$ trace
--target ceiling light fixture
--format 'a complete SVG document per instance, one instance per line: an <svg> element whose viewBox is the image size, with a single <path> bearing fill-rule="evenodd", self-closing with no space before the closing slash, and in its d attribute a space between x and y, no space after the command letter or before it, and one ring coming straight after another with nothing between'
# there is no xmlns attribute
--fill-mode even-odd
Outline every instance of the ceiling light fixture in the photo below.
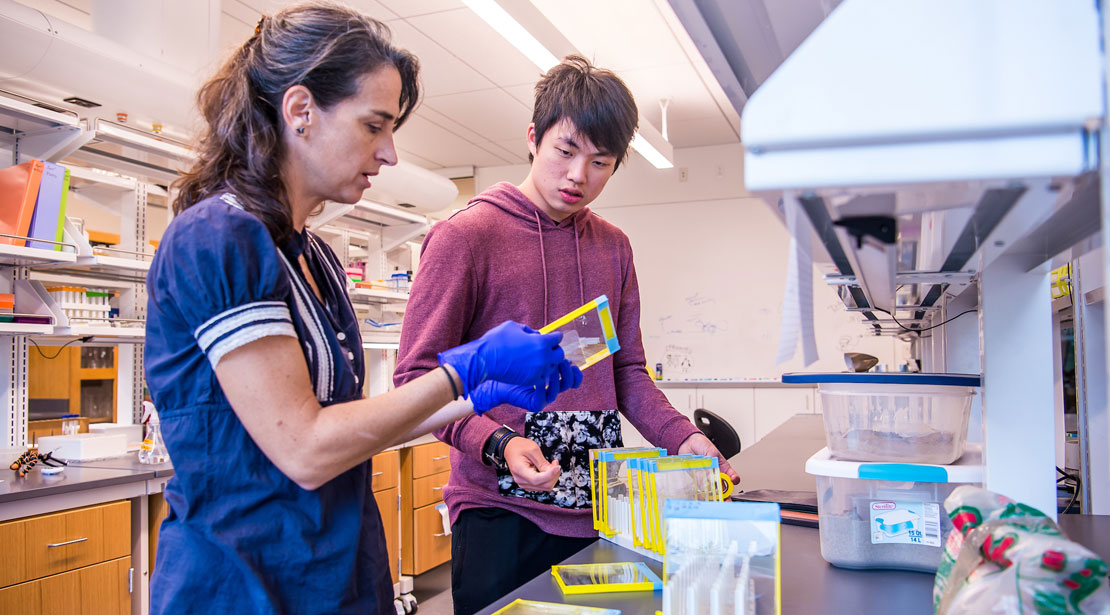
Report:
<svg viewBox="0 0 1110 615"><path fill-rule="evenodd" d="M464 4L468 7L528 58L532 62L545 72L559 63L559 59L545 47L498 4L493 0L463 0Z"/></svg>
<svg viewBox="0 0 1110 615"><path fill-rule="evenodd" d="M661 169L673 168L674 164L642 136L641 132L637 132L634 136L631 142L631 147L637 151L655 167Z"/></svg>
<svg viewBox="0 0 1110 615"><path fill-rule="evenodd" d="M631 147L637 151L655 167L661 169L673 168L674 155L673 147L669 142L642 114L638 123L638 129L631 143Z"/></svg>
<svg viewBox="0 0 1110 615"><path fill-rule="evenodd" d="M559 63L559 59L552 53L494 0L463 0L463 3L542 70L545 72ZM630 144L632 148L639 152L656 168L664 169L673 167L673 149L667 140L649 123L641 117L639 121L640 128Z"/></svg>

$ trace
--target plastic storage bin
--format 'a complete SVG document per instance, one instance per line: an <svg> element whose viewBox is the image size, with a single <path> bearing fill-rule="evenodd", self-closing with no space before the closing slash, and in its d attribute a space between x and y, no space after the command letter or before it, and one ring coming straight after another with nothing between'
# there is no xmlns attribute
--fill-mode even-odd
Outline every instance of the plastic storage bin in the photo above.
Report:
<svg viewBox="0 0 1110 615"><path fill-rule="evenodd" d="M937 464L950 464L960 458L964 451L974 387L979 386L980 376L953 374L877 373L835 373L831 374L786 374L782 382L818 383L828 447L835 458L847 460Z"/></svg>
<svg viewBox="0 0 1110 615"><path fill-rule="evenodd" d="M834 565L846 568L882 568L934 572L940 563L943 545L952 526L941 504L951 491L961 484L981 484L983 472L980 445L970 444L959 463L951 465L864 463L833 459L828 448L822 449L807 461L805 471L816 476L821 553L824 559Z"/></svg>

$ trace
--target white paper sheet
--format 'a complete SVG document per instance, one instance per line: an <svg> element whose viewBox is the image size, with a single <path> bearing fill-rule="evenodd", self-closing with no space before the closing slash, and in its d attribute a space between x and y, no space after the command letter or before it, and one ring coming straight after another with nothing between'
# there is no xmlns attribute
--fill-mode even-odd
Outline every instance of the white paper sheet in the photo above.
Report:
<svg viewBox="0 0 1110 615"><path fill-rule="evenodd" d="M802 210L795 193L786 192L783 204L788 230L791 238L786 287L784 294L779 348L776 359L776 364L781 364L793 358L798 342L802 345L804 365L808 366L818 359L814 330L813 293L813 263L811 250L813 233L809 219Z"/></svg>

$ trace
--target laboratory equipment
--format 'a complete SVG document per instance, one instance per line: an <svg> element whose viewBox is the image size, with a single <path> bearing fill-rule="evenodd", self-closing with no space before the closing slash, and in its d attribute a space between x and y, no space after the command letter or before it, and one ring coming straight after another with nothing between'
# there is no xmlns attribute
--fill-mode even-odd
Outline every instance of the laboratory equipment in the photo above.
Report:
<svg viewBox="0 0 1110 615"><path fill-rule="evenodd" d="M552 574L564 594L604 593L638 591L656 591L662 589L662 580L643 562L623 562L621 563L602 563L563 565L556 565L551 568Z"/></svg>
<svg viewBox="0 0 1110 615"><path fill-rule="evenodd" d="M48 451L56 458L71 461L84 461L109 458L121 456L126 453L126 436L120 433L80 433L72 435L45 436L38 438L37 443L39 450Z"/></svg>
<svg viewBox="0 0 1110 615"><path fill-rule="evenodd" d="M981 379L975 374L874 373L784 374L783 383L818 383L828 446L833 456L843 460L938 464L954 463L964 453L972 398Z"/></svg>
<svg viewBox="0 0 1110 615"><path fill-rule="evenodd" d="M778 504L679 500L671 499L665 503L666 553L664 568L663 615L748 615L781 613L780 509Z"/></svg>
<svg viewBox="0 0 1110 615"><path fill-rule="evenodd" d="M143 401L143 422L145 430L145 436L139 448L138 456L140 463L149 464L169 463L170 459L160 429L160 420L153 402Z"/></svg>
<svg viewBox="0 0 1110 615"><path fill-rule="evenodd" d="M593 509L594 528L609 535L619 532L627 533L630 521L624 516L629 509L628 499L630 495L628 465L629 460L648 457L658 457L666 455L666 450L661 448L638 447L590 449L590 472Z"/></svg>
<svg viewBox="0 0 1110 615"><path fill-rule="evenodd" d="M522 599L516 599L511 603L493 613L493 615L621 615L621 610L615 609L599 608L569 604L553 603Z"/></svg>
<svg viewBox="0 0 1110 615"><path fill-rule="evenodd" d="M147 464L157 464L168 463L170 460L168 452L161 434L159 422L152 422L145 425L145 436L140 446L138 458L140 463Z"/></svg>
<svg viewBox="0 0 1110 615"><path fill-rule="evenodd" d="M563 338L560 344L568 360L583 370L617 352L620 348L611 314L607 296L602 295L540 329L540 333L549 333L557 330L563 332Z"/></svg>
<svg viewBox="0 0 1110 615"><path fill-rule="evenodd" d="M80 428L79 414L63 414L61 418L61 427L62 435L73 435L78 433Z"/></svg>
<svg viewBox="0 0 1110 615"><path fill-rule="evenodd" d="M701 501L721 501L731 496L732 482L726 475L720 472L717 457L678 455L646 460L639 465L645 539L644 547L660 554L665 553L666 539L663 522L663 514L666 502L673 499Z"/></svg>
<svg viewBox="0 0 1110 615"><path fill-rule="evenodd" d="M945 498L961 484L981 484L983 477L980 445L971 443L958 463L950 465L867 463L834 459L827 447L816 453L806 462L805 471L816 476L821 554L826 561L843 568L886 568L934 572L941 561L941 548L953 526L941 506Z"/></svg>

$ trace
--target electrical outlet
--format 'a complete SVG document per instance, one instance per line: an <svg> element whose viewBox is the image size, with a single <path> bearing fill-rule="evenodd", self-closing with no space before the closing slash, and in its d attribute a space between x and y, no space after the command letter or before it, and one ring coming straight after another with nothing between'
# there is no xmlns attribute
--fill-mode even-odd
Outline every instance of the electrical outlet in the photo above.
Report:
<svg viewBox="0 0 1110 615"><path fill-rule="evenodd" d="M688 179L688 167L678 167L678 182L686 182Z"/></svg>

